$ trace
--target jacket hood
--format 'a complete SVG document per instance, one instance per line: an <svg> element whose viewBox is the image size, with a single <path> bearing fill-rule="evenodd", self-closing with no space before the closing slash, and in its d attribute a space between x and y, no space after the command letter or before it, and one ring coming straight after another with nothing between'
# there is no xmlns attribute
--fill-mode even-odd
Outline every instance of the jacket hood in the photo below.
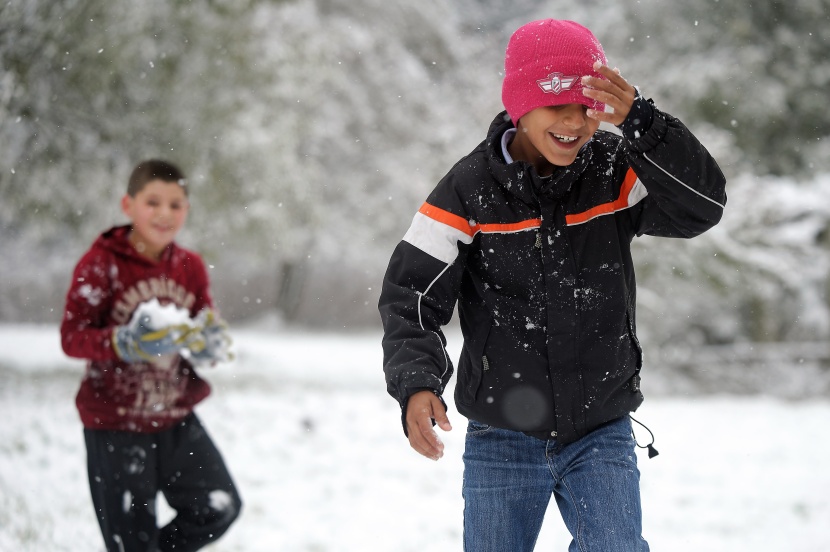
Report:
<svg viewBox="0 0 830 552"><path fill-rule="evenodd" d="M504 111L495 117L489 128L485 146L490 172L502 187L528 204L534 203L537 197L544 197L558 201L565 197L579 177L589 165L593 155L593 139L584 145L571 165L564 167L557 167L551 176L541 177L532 165L525 161L515 161L507 165L504 159L501 143L502 137L506 131L515 128L507 112Z"/></svg>

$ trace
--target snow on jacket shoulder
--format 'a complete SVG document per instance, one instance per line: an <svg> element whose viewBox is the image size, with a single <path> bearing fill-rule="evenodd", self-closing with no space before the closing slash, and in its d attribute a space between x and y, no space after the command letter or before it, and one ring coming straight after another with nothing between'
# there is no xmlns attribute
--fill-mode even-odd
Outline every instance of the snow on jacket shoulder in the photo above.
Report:
<svg viewBox="0 0 830 552"><path fill-rule="evenodd" d="M441 328L449 322L457 302L464 342L458 365L455 399L460 413L479 422L565 443L574 441L604 423L635 410L643 400L638 384L642 355L636 335L635 315L636 293L630 242L637 235L691 238L719 222L726 201L724 177L713 158L680 121L657 110L650 130L634 142L601 130L583 148L574 163L543 179L525 162L506 164L501 152L501 137L513 125L502 113L493 121L486 140L451 169L423 204L391 258L382 286L379 308L384 327L384 368L388 391L405 408L409 395L426 388L442 394L454 370Z"/></svg>

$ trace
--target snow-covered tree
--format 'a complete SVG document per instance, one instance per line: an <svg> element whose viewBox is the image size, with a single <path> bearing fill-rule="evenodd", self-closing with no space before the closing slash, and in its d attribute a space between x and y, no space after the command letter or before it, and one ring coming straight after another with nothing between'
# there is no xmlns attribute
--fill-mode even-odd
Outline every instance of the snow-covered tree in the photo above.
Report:
<svg viewBox="0 0 830 552"><path fill-rule="evenodd" d="M184 167L192 182L192 214L181 241L205 253L222 311L233 320L278 307L287 319L334 327L377 324L376 302L379 282L388 257L423 199L448 168L482 139L490 120L499 110L504 47L512 30L534 17L572 18L590 27L603 43L610 60L662 108L684 120L714 154L729 177L727 212L722 225L692 242L637 239L641 328L652 341L699 343L827 338L827 216L818 206L826 201L830 115L821 109L830 76L828 0L809 0L753 6L714 0L692 3L537 0L427 0L421 3L381 0L217 0L117 2L10 0L0 6L0 249L4 262L0 284L0 319L53 320L58 316L71 265L100 230L122 220L117 206L132 165L146 157L166 157ZM804 265L793 272L779 258Z"/></svg>

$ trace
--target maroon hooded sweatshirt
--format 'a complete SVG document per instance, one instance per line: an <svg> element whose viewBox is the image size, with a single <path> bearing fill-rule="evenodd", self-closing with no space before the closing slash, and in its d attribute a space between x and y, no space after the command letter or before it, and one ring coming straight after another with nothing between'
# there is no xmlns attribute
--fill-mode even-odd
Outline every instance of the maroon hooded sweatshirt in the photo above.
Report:
<svg viewBox="0 0 830 552"><path fill-rule="evenodd" d="M66 305L61 326L62 348L69 357L88 359L86 371L76 398L76 403L84 427L91 429L130 431L145 433L157 432L170 428L190 413L195 405L209 395L210 387L184 358L176 354L151 362L127 363L118 358L112 343L113 328L128 323L137 306L156 297L162 305L171 304L187 309L192 317L204 308L212 307L207 271L200 255L173 244L165 248L158 263L140 255L128 240L130 226L120 226L104 232L84 255L76 266L66 298Z"/></svg>

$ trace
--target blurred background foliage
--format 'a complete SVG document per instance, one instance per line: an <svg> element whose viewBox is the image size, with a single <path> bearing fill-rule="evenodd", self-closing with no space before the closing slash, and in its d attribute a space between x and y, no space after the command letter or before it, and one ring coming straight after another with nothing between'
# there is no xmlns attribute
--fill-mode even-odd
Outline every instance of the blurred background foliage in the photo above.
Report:
<svg viewBox="0 0 830 552"><path fill-rule="evenodd" d="M316 328L379 327L375 304L386 261L422 201L449 167L482 140L490 120L499 111L504 46L513 30L528 20L547 17L574 19L591 28L603 43L611 63L663 109L683 119L715 155L729 179L727 213L721 226L691 242L650 239L636 240L640 294L639 323L645 342L685 345L826 340L830 333L828 294L830 194L830 110L825 109L830 80L830 0L753 3L630 1L454 0L355 0L200 0L93 2L77 0L9 0L0 5L0 292L0 320L56 323L73 265L100 231L124 221L117 206L131 169L141 158L163 157L182 165L192 181L192 215L180 242L202 252L210 266L215 295L224 314L233 322L276 312L284 322Z"/></svg>

